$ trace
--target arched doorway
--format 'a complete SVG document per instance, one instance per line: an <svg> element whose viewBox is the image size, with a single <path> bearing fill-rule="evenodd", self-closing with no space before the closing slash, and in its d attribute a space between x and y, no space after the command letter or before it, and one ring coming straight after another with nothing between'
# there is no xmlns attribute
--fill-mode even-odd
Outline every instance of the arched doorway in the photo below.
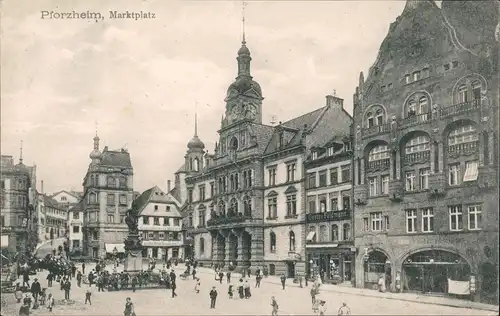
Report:
<svg viewBox="0 0 500 316"><path fill-rule="evenodd" d="M365 256L364 271L364 288L377 289L379 280L383 275L385 282L385 287L390 289L391 279L391 263L387 255L382 252L378 250L374 250Z"/></svg>
<svg viewBox="0 0 500 316"><path fill-rule="evenodd" d="M224 237L220 233L217 237L217 260L221 263L225 261L226 247L226 241Z"/></svg>
<svg viewBox="0 0 500 316"><path fill-rule="evenodd" d="M492 263L486 262L481 264L480 268L481 284L481 301L492 304L498 304L498 271L496 267Z"/></svg>
<svg viewBox="0 0 500 316"><path fill-rule="evenodd" d="M235 234L231 233L230 232L228 239L229 244L228 246L230 251L228 260L231 262L233 262L234 265L237 265L238 255L238 238Z"/></svg>
<svg viewBox="0 0 500 316"><path fill-rule="evenodd" d="M467 295L470 272L470 268L467 262L456 253L440 250L426 250L410 254L403 262L402 287L403 291L430 293L446 293L460 295Z"/></svg>

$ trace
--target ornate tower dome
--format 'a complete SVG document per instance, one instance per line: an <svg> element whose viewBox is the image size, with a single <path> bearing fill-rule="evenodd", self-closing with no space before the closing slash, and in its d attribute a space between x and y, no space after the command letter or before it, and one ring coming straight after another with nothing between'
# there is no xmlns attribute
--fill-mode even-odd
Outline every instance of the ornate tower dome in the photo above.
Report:
<svg viewBox="0 0 500 316"><path fill-rule="evenodd" d="M96 136L93 138L94 142L94 148L92 151L89 155L89 156L93 161L97 161L101 156L101 152L99 150L99 139L100 141L96 131Z"/></svg>
<svg viewBox="0 0 500 316"><path fill-rule="evenodd" d="M204 150L205 146L204 144L198 136L197 133L197 116L195 113L195 129L193 138L188 142L187 146L189 150Z"/></svg>

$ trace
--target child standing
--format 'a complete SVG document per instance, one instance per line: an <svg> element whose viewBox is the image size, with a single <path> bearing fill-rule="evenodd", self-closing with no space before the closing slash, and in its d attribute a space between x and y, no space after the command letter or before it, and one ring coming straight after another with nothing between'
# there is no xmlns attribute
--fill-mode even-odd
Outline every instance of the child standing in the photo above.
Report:
<svg viewBox="0 0 500 316"><path fill-rule="evenodd" d="M233 297L233 285L231 284L229 284L228 289L228 294L230 299L234 298Z"/></svg>
<svg viewBox="0 0 500 316"><path fill-rule="evenodd" d="M272 316L277 316L278 314L278 305L276 301L274 296L272 296L271 299L272 312Z"/></svg>
<svg viewBox="0 0 500 316"><path fill-rule="evenodd" d="M54 304L54 299L51 293L49 293L46 300L46 306L49 311L52 312L52 311Z"/></svg>

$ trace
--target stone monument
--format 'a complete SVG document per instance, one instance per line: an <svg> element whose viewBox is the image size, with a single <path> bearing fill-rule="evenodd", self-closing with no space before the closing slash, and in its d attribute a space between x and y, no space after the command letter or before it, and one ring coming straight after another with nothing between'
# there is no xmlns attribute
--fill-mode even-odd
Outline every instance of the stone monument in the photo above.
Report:
<svg viewBox="0 0 500 316"><path fill-rule="evenodd" d="M125 243L126 257L124 265L124 272L138 272L142 270L142 243L141 239L139 235L138 224L138 211L133 207L127 211L127 215L125 221L128 227L129 231L127 238L124 242Z"/></svg>

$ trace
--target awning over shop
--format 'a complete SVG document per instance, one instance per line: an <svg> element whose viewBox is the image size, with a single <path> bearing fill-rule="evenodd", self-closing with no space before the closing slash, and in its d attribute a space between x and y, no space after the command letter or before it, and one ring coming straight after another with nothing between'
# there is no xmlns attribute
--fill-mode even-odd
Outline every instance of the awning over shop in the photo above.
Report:
<svg viewBox="0 0 500 316"><path fill-rule="evenodd" d="M306 239L306 241L313 241L314 237L316 233L317 232L311 231L310 231L307 236Z"/></svg>
<svg viewBox="0 0 500 316"><path fill-rule="evenodd" d="M308 244L307 243L306 248L337 248L338 246L338 244L333 244L327 243L329 244Z"/></svg>
<svg viewBox="0 0 500 316"><path fill-rule="evenodd" d="M105 249L107 253L125 253L125 245L123 244L116 244L106 243L105 245Z"/></svg>

